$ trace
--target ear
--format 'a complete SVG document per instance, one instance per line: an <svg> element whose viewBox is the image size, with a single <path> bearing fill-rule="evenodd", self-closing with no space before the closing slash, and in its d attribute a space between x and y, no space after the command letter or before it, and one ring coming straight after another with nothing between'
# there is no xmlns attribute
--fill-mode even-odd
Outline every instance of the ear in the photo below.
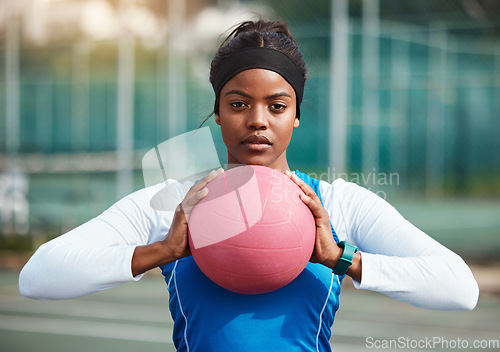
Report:
<svg viewBox="0 0 500 352"><path fill-rule="evenodd" d="M295 128L299 127L300 123L299 118L295 118L294 124L293 127Z"/></svg>
<svg viewBox="0 0 500 352"><path fill-rule="evenodd" d="M217 114L215 114L215 121L219 126L220 124L220 116Z"/></svg>

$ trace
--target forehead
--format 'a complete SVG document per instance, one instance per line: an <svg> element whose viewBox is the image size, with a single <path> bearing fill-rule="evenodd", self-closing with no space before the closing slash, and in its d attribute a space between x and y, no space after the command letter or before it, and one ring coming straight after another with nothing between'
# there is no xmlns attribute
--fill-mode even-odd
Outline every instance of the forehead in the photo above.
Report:
<svg viewBox="0 0 500 352"><path fill-rule="evenodd" d="M234 76L222 89L222 94L226 91L236 89L246 91L252 91L266 93L278 91L286 92L295 98L295 92L291 85L279 74L270 70L262 69L256 68L258 69L251 69L243 71Z"/></svg>

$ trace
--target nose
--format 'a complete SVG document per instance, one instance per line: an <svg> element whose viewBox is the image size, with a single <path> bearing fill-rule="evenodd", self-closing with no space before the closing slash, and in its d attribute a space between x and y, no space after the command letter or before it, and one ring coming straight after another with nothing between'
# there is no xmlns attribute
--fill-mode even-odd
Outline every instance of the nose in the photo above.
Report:
<svg viewBox="0 0 500 352"><path fill-rule="evenodd" d="M253 107L255 108L251 109L248 115L247 120L247 127L251 129L262 130L264 130L268 128L269 121L268 121L266 108L260 107Z"/></svg>

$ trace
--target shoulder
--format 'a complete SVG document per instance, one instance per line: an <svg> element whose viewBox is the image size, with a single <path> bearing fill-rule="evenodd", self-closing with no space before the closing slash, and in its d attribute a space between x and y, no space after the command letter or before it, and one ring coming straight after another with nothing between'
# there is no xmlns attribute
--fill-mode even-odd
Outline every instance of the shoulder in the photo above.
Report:
<svg viewBox="0 0 500 352"><path fill-rule="evenodd" d="M192 184L187 183L183 184L175 180L169 179L164 182L138 190L130 194L118 202L120 202L132 204L137 207L151 211L174 211L176 207L182 200Z"/></svg>
<svg viewBox="0 0 500 352"><path fill-rule="evenodd" d="M342 201L358 201L368 197L375 196L373 193L355 183L349 182L341 178L337 178L331 183L311 176L296 170L296 174L303 180L312 187L315 192L319 194L319 195L326 209L335 202Z"/></svg>
<svg viewBox="0 0 500 352"><path fill-rule="evenodd" d="M331 202L336 201L348 201L350 202L363 199L368 197L375 196L374 194L365 188L355 183L347 181L341 178L337 178L331 183L321 180L319 182L319 188L322 197L325 203L325 205Z"/></svg>
<svg viewBox="0 0 500 352"><path fill-rule="evenodd" d="M355 183L339 178L330 183L325 181L319 181L319 187L324 207L329 214L331 223L335 228L340 239L346 240L352 240L352 235L361 223L371 223L366 219L373 219L375 222L383 214L393 214L395 210L390 204L373 192Z"/></svg>
<svg viewBox="0 0 500 352"><path fill-rule="evenodd" d="M322 197L326 205L332 202L341 202L345 205L372 205L377 204L377 206L383 204L390 205L384 199L375 193L368 189L355 183L347 181L341 178L338 178L331 183L324 181L319 181L319 188Z"/></svg>
<svg viewBox="0 0 500 352"><path fill-rule="evenodd" d="M152 240L168 231L172 220L175 209L184 197L186 187L189 189L188 185L184 185L174 180L168 180L162 183L140 189L122 198L96 218L124 231L128 231L131 228L140 233L145 234Z"/></svg>

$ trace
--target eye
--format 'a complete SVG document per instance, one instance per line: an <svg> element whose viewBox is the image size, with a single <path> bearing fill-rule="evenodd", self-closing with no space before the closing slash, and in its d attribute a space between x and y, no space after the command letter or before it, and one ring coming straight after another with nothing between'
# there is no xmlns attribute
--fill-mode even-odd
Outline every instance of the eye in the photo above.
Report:
<svg viewBox="0 0 500 352"><path fill-rule="evenodd" d="M276 111L280 112L285 110L288 107L284 104L280 103L275 103L271 105L270 104L270 109Z"/></svg>
<svg viewBox="0 0 500 352"><path fill-rule="evenodd" d="M230 106L236 109L241 109L247 106L246 105L244 102L240 101L232 101L234 102L230 102Z"/></svg>

